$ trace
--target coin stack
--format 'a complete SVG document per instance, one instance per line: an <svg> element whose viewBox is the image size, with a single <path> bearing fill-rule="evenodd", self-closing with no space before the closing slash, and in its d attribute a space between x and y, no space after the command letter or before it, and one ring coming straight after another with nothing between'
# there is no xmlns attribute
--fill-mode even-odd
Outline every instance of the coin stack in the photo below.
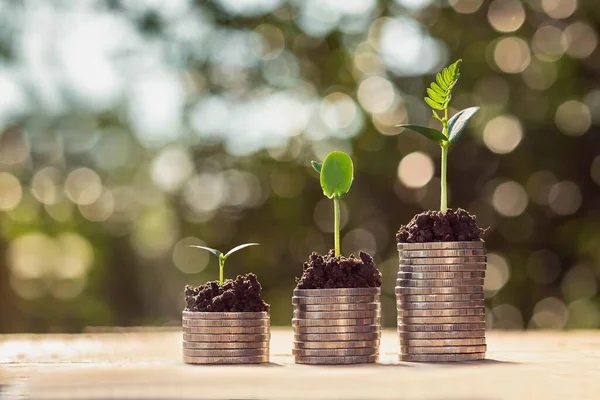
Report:
<svg viewBox="0 0 600 400"><path fill-rule="evenodd" d="M270 322L269 312L197 312L183 311L183 362L191 364L253 364L269 362Z"/></svg>
<svg viewBox="0 0 600 400"><path fill-rule="evenodd" d="M349 364L372 363L378 361L381 330L381 323L380 288L341 288L339 289L295 289L292 300L294 311L292 323L294 330L294 340L293 353L297 364Z"/></svg>
<svg viewBox="0 0 600 400"><path fill-rule="evenodd" d="M484 359L486 350L485 329L485 315L483 286L487 259L484 241L462 242L398 243L400 260L398 276L395 290L397 301L398 332L400 345L399 361L428 362L442 362L463 361Z"/></svg>

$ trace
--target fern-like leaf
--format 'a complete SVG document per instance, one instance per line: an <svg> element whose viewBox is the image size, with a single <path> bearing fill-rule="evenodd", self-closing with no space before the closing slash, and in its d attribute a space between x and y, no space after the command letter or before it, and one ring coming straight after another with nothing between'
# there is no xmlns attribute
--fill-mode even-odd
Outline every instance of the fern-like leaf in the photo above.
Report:
<svg viewBox="0 0 600 400"><path fill-rule="evenodd" d="M436 75L435 81L430 84L430 88L427 89L428 96L425 100L429 106L436 110L442 111L447 109L452 98L451 93L460 76L460 66L463 60L459 59L454 63L447 67L441 72Z"/></svg>

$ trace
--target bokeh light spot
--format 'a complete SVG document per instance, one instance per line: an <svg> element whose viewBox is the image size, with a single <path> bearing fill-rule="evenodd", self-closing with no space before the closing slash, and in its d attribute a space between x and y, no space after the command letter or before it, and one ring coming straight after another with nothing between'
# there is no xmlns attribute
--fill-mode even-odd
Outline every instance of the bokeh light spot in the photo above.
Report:
<svg viewBox="0 0 600 400"><path fill-rule="evenodd" d="M550 207L556 214L563 215L570 215L576 212L582 204L582 195L579 186L573 182L569 181L561 181L552 186L549 193L549 200L548 202Z"/></svg>
<svg viewBox="0 0 600 400"><path fill-rule="evenodd" d="M555 121L558 128L565 134L571 136L579 136L588 131L591 125L591 116L590 111L587 105L581 102L574 100L570 100L561 104L557 109L555 116Z"/></svg>
<svg viewBox="0 0 600 400"><path fill-rule="evenodd" d="M432 160L427 154L420 152L413 152L402 159L398 166L398 178L404 185L410 188L420 188L424 186L432 179L434 172L434 165Z"/></svg>
<svg viewBox="0 0 600 400"><path fill-rule="evenodd" d="M490 253L488 256L488 261L486 275L484 282L484 290L488 292L496 292L502 288L508 281L510 277L510 267L506 258L499 254L495 253Z"/></svg>
<svg viewBox="0 0 600 400"><path fill-rule="evenodd" d="M523 186L516 182L512 181L508 181L502 183L497 186L493 194L492 203L496 211L500 214L507 217L516 217L524 212L528 204L528 198L527 193L523 187Z"/></svg>
<svg viewBox="0 0 600 400"><path fill-rule="evenodd" d="M516 37L507 37L497 42L494 51L494 61L500 70L506 73L518 73L523 71L529 64L531 60L531 56L529 46L523 39Z"/></svg>
<svg viewBox="0 0 600 400"><path fill-rule="evenodd" d="M519 0L494 0L488 9L487 17L490 24L497 31L505 33L509 32L513 32L519 29L525 20L525 9Z"/></svg>
<svg viewBox="0 0 600 400"><path fill-rule="evenodd" d="M483 140L486 145L492 152L499 154L506 154L511 152L520 144L523 135L522 126L518 118L512 115L501 115L489 121L484 128Z"/></svg>
<svg viewBox="0 0 600 400"><path fill-rule="evenodd" d="M15 176L7 172L0 172L0 210L5 211L14 209L18 205L22 198L22 190L20 182Z"/></svg>

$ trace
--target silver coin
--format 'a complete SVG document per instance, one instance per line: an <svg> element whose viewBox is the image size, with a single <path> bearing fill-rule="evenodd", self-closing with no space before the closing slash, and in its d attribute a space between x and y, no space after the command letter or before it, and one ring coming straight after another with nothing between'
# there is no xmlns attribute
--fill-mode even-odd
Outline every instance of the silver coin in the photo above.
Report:
<svg viewBox="0 0 600 400"><path fill-rule="evenodd" d="M183 311L183 318L190 319L212 319L227 320L250 319L269 319L269 312L201 312Z"/></svg>
<svg viewBox="0 0 600 400"><path fill-rule="evenodd" d="M402 272L398 272L397 277L399 279L424 280L428 280L432 279L436 280L443 279L462 279L485 278L485 271L477 271L455 272Z"/></svg>
<svg viewBox="0 0 600 400"><path fill-rule="evenodd" d="M308 312L329 311L359 311L380 310L381 307L379 302L372 302L370 303L357 303L335 304L308 305L296 305L294 308L295 310Z"/></svg>
<svg viewBox="0 0 600 400"><path fill-rule="evenodd" d="M412 295L441 294L470 294L483 293L483 289L482 286L468 286L446 287L416 287L396 286L395 291L396 295L404 295L408 294Z"/></svg>
<svg viewBox="0 0 600 400"><path fill-rule="evenodd" d="M361 348L339 349L293 349L291 353L295 356L310 357L334 357L357 356L364 356L375 355L379 354L379 347L372 347L370 348Z"/></svg>
<svg viewBox="0 0 600 400"><path fill-rule="evenodd" d="M479 338L449 339L406 339L400 336L400 346L423 347L451 346L468 346L485 345L487 340L483 337Z"/></svg>
<svg viewBox="0 0 600 400"><path fill-rule="evenodd" d="M298 334L307 333L315 334L332 333L363 333L376 332L381 329L381 325L352 325L348 326L320 326L316 327L310 326L294 326L294 333Z"/></svg>
<svg viewBox="0 0 600 400"><path fill-rule="evenodd" d="M267 341L270 339L270 334L229 334L231 335L223 334L191 334L183 333L183 340L190 342L244 342Z"/></svg>
<svg viewBox="0 0 600 400"><path fill-rule="evenodd" d="M261 356L235 357L197 357L183 356L183 362L190 364L252 364L265 363L269 362L269 355L265 355Z"/></svg>
<svg viewBox="0 0 600 400"><path fill-rule="evenodd" d="M477 256L485 256L487 253L485 249L450 249L428 250L405 250L403 249L399 251L400 258L418 258L441 257L454 257Z"/></svg>
<svg viewBox="0 0 600 400"><path fill-rule="evenodd" d="M399 333L408 332L426 332L449 331L462 331L481 330L485 330L485 323L463 323L431 324L398 324L397 329Z"/></svg>
<svg viewBox="0 0 600 400"><path fill-rule="evenodd" d="M466 361L481 360L485 359L485 353L468 353L466 354L440 354L436 355L428 354L421 354L399 355L399 361L412 362L457 362Z"/></svg>
<svg viewBox="0 0 600 400"><path fill-rule="evenodd" d="M406 325L407 324L456 324L479 323L485 323L485 315L463 316L448 316L434 317L436 316L428 317L419 317L401 316L397 316L398 324Z"/></svg>
<svg viewBox="0 0 600 400"><path fill-rule="evenodd" d="M400 250L418 250L441 249L462 249L481 248L485 248L485 241L456 241L454 242L437 242L415 243L398 243L396 247Z"/></svg>
<svg viewBox="0 0 600 400"><path fill-rule="evenodd" d="M378 340L380 337L380 332L375 332L371 333L350 333L328 334L294 334L294 341L306 342L309 341L361 341Z"/></svg>
<svg viewBox="0 0 600 400"><path fill-rule="evenodd" d="M181 346L185 349L249 349L268 348L270 343L269 341L240 342L191 342L183 341Z"/></svg>
<svg viewBox="0 0 600 400"><path fill-rule="evenodd" d="M449 346L427 347L423 347L401 346L400 348L401 354L450 354L481 353L485 353L487 349L487 345L480 345L476 346Z"/></svg>
<svg viewBox="0 0 600 400"><path fill-rule="evenodd" d="M291 325L296 326L326 327L331 326L349 326L372 325L379 325L381 320L380 318L366 318L344 319L302 319L294 318Z"/></svg>
<svg viewBox="0 0 600 400"><path fill-rule="evenodd" d="M407 273L412 272L422 273L431 272L468 272L470 271L475 272L486 271L486 264L478 263L447 264L412 265L405 264L399 263L399 271Z"/></svg>
<svg viewBox="0 0 600 400"><path fill-rule="evenodd" d="M337 349L360 348L379 348L380 340L363 340L361 341L294 341L294 349Z"/></svg>
<svg viewBox="0 0 600 400"><path fill-rule="evenodd" d="M408 332L406 331L398 332L398 336L400 340L418 340L449 339L464 339L481 338L485 338L485 332L484 328L479 330L461 331L453 331L445 330L447 331L429 332Z"/></svg>
<svg viewBox="0 0 600 400"><path fill-rule="evenodd" d="M194 327L189 327L183 326L183 333L198 334L267 334L271 331L269 326L250 327L208 327L204 326Z"/></svg>
<svg viewBox="0 0 600 400"><path fill-rule="evenodd" d="M467 286L482 286L484 283L484 279L480 278L473 279L419 279L415 280L411 279L396 279L396 285L402 287L444 287Z"/></svg>
<svg viewBox="0 0 600 400"><path fill-rule="evenodd" d="M182 318L182 325L190 327L194 326L211 327L253 327L270 326L270 318L262 319L238 319L216 320L194 319Z"/></svg>
<svg viewBox="0 0 600 400"><path fill-rule="evenodd" d="M451 302L474 301L484 301L484 293L469 293L447 294L417 294L409 295L396 292L397 302L402 303L417 302L421 303L436 302Z"/></svg>
<svg viewBox="0 0 600 400"><path fill-rule="evenodd" d="M314 312L306 312L302 311L294 310L293 317L303 319L344 319L367 318L377 318L381 316L381 310L359 311L346 311Z"/></svg>
<svg viewBox="0 0 600 400"><path fill-rule="evenodd" d="M420 310L406 310L401 308L397 310L397 315L400 317L454 317L458 316L462 317L467 316L485 316L485 310L482 306L478 308L471 308L449 309L438 309L430 310L432 309Z"/></svg>
<svg viewBox="0 0 600 400"><path fill-rule="evenodd" d="M318 297L341 296L372 296L381 294L381 290L377 287L378 288L346 288L324 289L294 289L293 294L296 297Z"/></svg>
<svg viewBox="0 0 600 400"><path fill-rule="evenodd" d="M297 305L317 305L334 304L357 303L370 303L375 302L379 300L379 295L370 295L368 296L337 296L315 297L302 297L296 296L292 297L292 304Z"/></svg>
<svg viewBox="0 0 600 400"><path fill-rule="evenodd" d="M463 257L440 257L418 258L400 258L400 264L417 265L447 264L456 264L475 263L479 263L484 264L488 261L486 256L465 256Z"/></svg>
<svg viewBox="0 0 600 400"><path fill-rule="evenodd" d="M269 348L243 349L190 349L184 348L182 351L184 356L197 357L239 357L258 356L262 356L269 355Z"/></svg>
<svg viewBox="0 0 600 400"><path fill-rule="evenodd" d="M295 362L298 364L327 365L339 365L352 364L375 363L379 359L379 355L372 355L370 356L358 356L336 357L309 357L295 356Z"/></svg>
<svg viewBox="0 0 600 400"><path fill-rule="evenodd" d="M418 302L404 301L401 299L399 299L396 304L398 310L434 310L457 309L477 309L481 307L485 307L485 301L481 300L461 301L442 302L440 301L422 302Z"/></svg>

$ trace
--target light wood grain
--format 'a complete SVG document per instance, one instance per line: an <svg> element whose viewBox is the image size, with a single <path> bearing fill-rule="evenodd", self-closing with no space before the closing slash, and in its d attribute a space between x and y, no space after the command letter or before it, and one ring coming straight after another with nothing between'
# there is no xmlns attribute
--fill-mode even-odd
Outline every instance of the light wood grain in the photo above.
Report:
<svg viewBox="0 0 600 400"><path fill-rule="evenodd" d="M243 398L278 399L459 399L598 399L600 391L600 332L585 331L573 332L488 332L488 361L453 364L401 363L395 360L398 347L394 330L383 331L381 364L373 365L324 367L295 365L291 354L292 332L287 328L273 328L271 364L259 366L192 366L181 363L181 332L146 332L67 335L0 335L0 383L13 385L5 388L5 396L27 395L36 398L90 398L214 399Z"/></svg>

